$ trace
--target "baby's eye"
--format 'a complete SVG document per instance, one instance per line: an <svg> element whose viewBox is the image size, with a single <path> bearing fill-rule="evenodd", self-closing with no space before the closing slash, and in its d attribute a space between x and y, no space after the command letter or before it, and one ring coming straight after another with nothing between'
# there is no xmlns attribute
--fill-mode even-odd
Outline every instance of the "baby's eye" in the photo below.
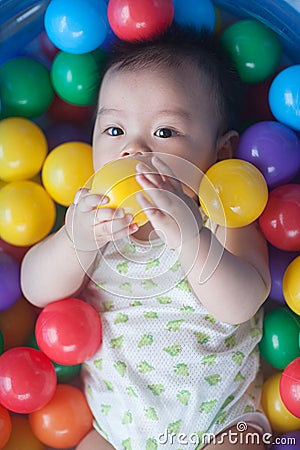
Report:
<svg viewBox="0 0 300 450"><path fill-rule="evenodd" d="M173 130L169 128L160 128L153 134L157 137L164 138L169 138L177 134L176 133L174 130Z"/></svg>
<svg viewBox="0 0 300 450"><path fill-rule="evenodd" d="M105 130L105 132L111 136L116 137L114 136L119 136L125 133L123 131L121 128L117 127L111 127Z"/></svg>

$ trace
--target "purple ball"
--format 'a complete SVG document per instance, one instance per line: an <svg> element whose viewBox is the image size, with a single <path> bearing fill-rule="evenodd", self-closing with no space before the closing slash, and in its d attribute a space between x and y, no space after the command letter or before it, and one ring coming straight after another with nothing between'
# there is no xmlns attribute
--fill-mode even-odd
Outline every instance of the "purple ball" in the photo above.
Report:
<svg viewBox="0 0 300 450"><path fill-rule="evenodd" d="M16 303L22 294L20 284L20 267L17 261L10 255L0 251L0 312L4 311L8 309Z"/></svg>
<svg viewBox="0 0 300 450"><path fill-rule="evenodd" d="M279 437L275 438L275 442L271 446L272 450L295 450L300 448L300 431L293 431L280 435Z"/></svg>
<svg viewBox="0 0 300 450"><path fill-rule="evenodd" d="M285 271L292 260L296 258L299 254L299 252L290 252L281 250L269 245L269 266L271 277L271 285L270 298L282 304L286 304L283 294L282 287L282 282Z"/></svg>
<svg viewBox="0 0 300 450"><path fill-rule="evenodd" d="M59 145L69 142L73 141L78 141L87 143L91 143L91 135L90 131L81 128L76 125L71 124L67 123L56 123L47 129L45 132L48 144L49 150L50 151Z"/></svg>
<svg viewBox="0 0 300 450"><path fill-rule="evenodd" d="M300 142L295 132L286 126L276 121L263 121L250 126L242 135L239 141L236 154L236 158L248 161L254 165L261 171L265 178L269 188L273 188L287 183L295 177L300 168Z"/></svg>

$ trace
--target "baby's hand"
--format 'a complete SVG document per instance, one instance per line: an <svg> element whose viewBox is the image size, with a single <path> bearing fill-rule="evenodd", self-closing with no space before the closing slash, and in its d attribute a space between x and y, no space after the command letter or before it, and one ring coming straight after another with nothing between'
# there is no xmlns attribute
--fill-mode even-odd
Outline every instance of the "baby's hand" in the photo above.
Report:
<svg viewBox="0 0 300 450"><path fill-rule="evenodd" d="M132 223L133 217L125 213L122 208L117 209L106 207L97 208L106 204L109 200L107 197L96 194L90 194L89 189L80 189L75 196L75 202L67 209L65 224L67 233L73 242L77 250L84 251L94 251L102 247L110 241L123 238L137 231L138 226Z"/></svg>
<svg viewBox="0 0 300 450"><path fill-rule="evenodd" d="M137 198L157 234L162 238L169 248L178 249L181 247L185 240L189 240L198 235L203 223L201 214L198 206L194 200L184 193L182 186L168 165L156 156L152 158L152 164L159 172L149 172L149 167L142 163L137 164L137 180L151 199L152 202L148 200L142 192L137 194Z"/></svg>

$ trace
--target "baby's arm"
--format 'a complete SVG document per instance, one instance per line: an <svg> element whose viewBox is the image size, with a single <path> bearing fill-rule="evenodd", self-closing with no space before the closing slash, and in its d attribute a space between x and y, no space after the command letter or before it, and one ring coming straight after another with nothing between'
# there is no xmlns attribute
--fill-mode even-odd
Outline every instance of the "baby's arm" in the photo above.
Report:
<svg viewBox="0 0 300 450"><path fill-rule="evenodd" d="M226 229L218 226L216 236L208 228L202 228L199 237L187 242L179 257L188 279L195 293L206 308L215 318L221 321L233 324L241 323L251 318L267 298L270 288L270 278L268 262L268 255L266 243L260 231L257 223L253 223L245 227ZM199 244L199 249L193 267L191 267L191 255L195 255L195 249ZM225 242L224 247L221 242Z"/></svg>
<svg viewBox="0 0 300 450"><path fill-rule="evenodd" d="M108 199L99 195L83 192L77 204L69 207L66 216L66 224L58 232L32 247L27 253L22 263L21 274L21 282L23 293L30 302L40 307L44 307L50 302L73 295L82 287L87 278L86 273L93 263L99 249L111 240L120 238L135 231L134 226L130 224L132 217L125 215L123 210L117 210L110 208L97 209L100 203L105 204Z"/></svg>

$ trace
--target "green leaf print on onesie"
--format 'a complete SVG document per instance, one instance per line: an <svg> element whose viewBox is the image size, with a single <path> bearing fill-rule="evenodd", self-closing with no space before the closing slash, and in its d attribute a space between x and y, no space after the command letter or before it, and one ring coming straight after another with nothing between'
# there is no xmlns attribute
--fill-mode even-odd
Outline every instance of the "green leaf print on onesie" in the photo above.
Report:
<svg viewBox="0 0 300 450"><path fill-rule="evenodd" d="M124 291L128 293L132 293L133 292L132 290L132 286L130 282L125 282L119 285L119 289Z"/></svg>
<svg viewBox="0 0 300 450"><path fill-rule="evenodd" d="M104 311L106 312L110 311L114 309L114 302L112 301L103 301L102 304Z"/></svg>
<svg viewBox="0 0 300 450"><path fill-rule="evenodd" d="M161 296L163 297L156 297L156 301L157 300L159 304L168 304L172 303L172 301L171 297L165 296Z"/></svg>
<svg viewBox="0 0 300 450"><path fill-rule="evenodd" d="M191 394L190 391L186 390L181 390L183 391L178 392L176 397L178 401L179 401L186 406L188 405L190 398Z"/></svg>
<svg viewBox="0 0 300 450"><path fill-rule="evenodd" d="M158 418L157 413L154 407L147 407L144 409L144 413L146 418L154 421L158 421Z"/></svg>
<svg viewBox="0 0 300 450"><path fill-rule="evenodd" d="M194 308L191 306L187 305L183 305L180 309L180 311L181 313L190 314L195 312L195 308Z"/></svg>
<svg viewBox="0 0 300 450"><path fill-rule="evenodd" d="M131 397L133 397L138 398L138 394L137 394L132 386L128 386L126 389L127 394Z"/></svg>
<svg viewBox="0 0 300 450"><path fill-rule="evenodd" d="M163 351L167 352L170 356L178 356L182 350L182 348L180 344L175 344L168 347L163 348Z"/></svg>
<svg viewBox="0 0 300 450"><path fill-rule="evenodd" d="M201 361L201 364L210 366L214 364L215 364L217 355L215 354L210 354L205 356L204 356Z"/></svg>
<svg viewBox="0 0 300 450"><path fill-rule="evenodd" d="M103 359L101 358L102 359L94 360L93 363L94 365L97 369L102 370L103 368Z"/></svg>
<svg viewBox="0 0 300 450"><path fill-rule="evenodd" d="M152 345L153 341L153 336L149 334L146 334L142 335L138 344L138 348L140 348L146 346Z"/></svg>
<svg viewBox="0 0 300 450"><path fill-rule="evenodd" d="M117 265L117 271L121 274L127 274L128 272L128 261L124 261L126 262L120 263Z"/></svg>
<svg viewBox="0 0 300 450"><path fill-rule="evenodd" d="M211 400L202 402L199 408L199 411L204 413L207 414L211 413L213 409L217 403L217 400L215 399L213 400Z"/></svg>
<svg viewBox="0 0 300 450"><path fill-rule="evenodd" d="M165 390L165 387L161 384L152 384L154 385L149 385L147 386L149 390L154 394L152 395L158 396L162 394Z"/></svg>
<svg viewBox="0 0 300 450"><path fill-rule="evenodd" d="M123 449L121 450L132 450L131 440L132 439L128 438L124 440L123 439L122 443Z"/></svg>
<svg viewBox="0 0 300 450"><path fill-rule="evenodd" d="M212 374L214 375L210 375L203 378L208 382L210 386L214 386L218 384L221 380L221 378L220 374Z"/></svg>
<svg viewBox="0 0 300 450"><path fill-rule="evenodd" d="M189 373L187 364L183 363L180 363L176 365L174 369L174 373L181 376L189 376Z"/></svg>
<svg viewBox="0 0 300 450"><path fill-rule="evenodd" d="M124 377L127 366L126 366L125 362L121 361L117 361L114 365L115 370L119 373L121 377Z"/></svg>
<svg viewBox="0 0 300 450"><path fill-rule="evenodd" d="M150 290L156 287L157 287L157 285L153 280L149 279L142 281L142 285L143 289L148 290Z"/></svg>
<svg viewBox="0 0 300 450"><path fill-rule="evenodd" d="M166 326L167 330L174 332L177 332L181 327L184 321L183 319L179 319L177 320L173 320L168 322Z"/></svg>
<svg viewBox="0 0 300 450"><path fill-rule="evenodd" d="M150 312L145 312L144 315L145 318L148 319L158 319L158 315L157 312L153 311L148 311Z"/></svg>
<svg viewBox="0 0 300 450"><path fill-rule="evenodd" d="M156 259L151 259L148 261L147 262L145 270L148 270L154 267L155 267L159 266L160 262L159 258L154 258Z"/></svg>
<svg viewBox="0 0 300 450"><path fill-rule="evenodd" d="M111 408L111 405L101 404L101 412L104 413L102 414L106 416L108 415Z"/></svg>
<svg viewBox="0 0 300 450"><path fill-rule="evenodd" d="M167 427L168 432L172 434L172 433L177 434L179 434L182 422L181 420L177 420L176 422L170 423Z"/></svg>
<svg viewBox="0 0 300 450"><path fill-rule="evenodd" d="M241 365L245 356L241 351L237 351L233 354L232 359L237 365Z"/></svg>
<svg viewBox="0 0 300 450"><path fill-rule="evenodd" d="M118 313L114 321L114 324L123 323L127 322L129 319L128 315L123 313Z"/></svg>
<svg viewBox="0 0 300 450"><path fill-rule="evenodd" d="M185 278L182 280L175 286L176 288L185 292L191 292L191 288L190 287L187 279Z"/></svg>
<svg viewBox="0 0 300 450"><path fill-rule="evenodd" d="M195 337L196 335L197 341L200 345L201 345L205 344L210 341L210 336L208 334L201 332L194 332Z"/></svg>
<svg viewBox="0 0 300 450"><path fill-rule="evenodd" d="M152 366L146 361L141 361L138 365L137 367L139 372L142 373L147 373L147 372L155 370L156 369Z"/></svg>
<svg viewBox="0 0 300 450"><path fill-rule="evenodd" d="M156 450L158 449L158 445L156 440L153 438L149 438L148 440L147 438L146 445L146 450Z"/></svg>
<svg viewBox="0 0 300 450"><path fill-rule="evenodd" d="M122 419L122 424L131 424L133 420L132 414L131 411L127 410L129 411L125 411L125 412Z"/></svg>
<svg viewBox="0 0 300 450"><path fill-rule="evenodd" d="M232 334L231 336L227 337L224 341L226 347L229 348L233 348L236 344L236 334Z"/></svg>
<svg viewBox="0 0 300 450"><path fill-rule="evenodd" d="M110 344L113 349L121 349L123 345L124 335L122 335L117 338L113 338L110 340Z"/></svg>

